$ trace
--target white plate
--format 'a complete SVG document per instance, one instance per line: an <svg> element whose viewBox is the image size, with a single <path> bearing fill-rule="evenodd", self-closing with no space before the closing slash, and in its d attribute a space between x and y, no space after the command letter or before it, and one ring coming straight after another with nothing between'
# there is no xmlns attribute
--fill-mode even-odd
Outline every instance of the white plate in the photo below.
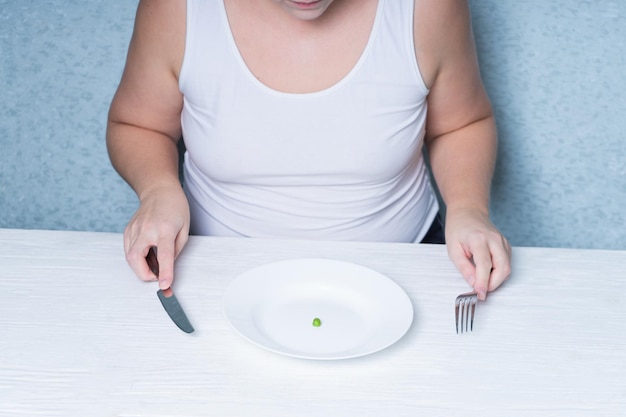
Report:
<svg viewBox="0 0 626 417"><path fill-rule="evenodd" d="M413 307L406 293L394 281L371 269L347 262L325 259L297 259L266 264L239 275L231 284L224 295L224 309L226 317L236 332L248 340L268 350L293 357L324 360L352 358L369 354L386 348L401 338L410 327L413 319ZM315 317L322 321L319 327L313 325Z"/></svg>

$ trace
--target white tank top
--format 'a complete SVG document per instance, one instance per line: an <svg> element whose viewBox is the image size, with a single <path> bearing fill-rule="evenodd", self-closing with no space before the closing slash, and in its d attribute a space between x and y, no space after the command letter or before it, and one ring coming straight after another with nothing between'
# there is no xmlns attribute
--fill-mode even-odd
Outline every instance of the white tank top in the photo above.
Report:
<svg viewBox="0 0 626 417"><path fill-rule="evenodd" d="M422 155L422 149L425 130L427 89L419 72L413 45L413 0L380 0L371 34L364 52L352 70L336 84L322 91L300 94L279 92L264 85L250 72L238 51L229 26L223 0L187 0L187 30L185 54L178 85L185 98L181 119L185 146L184 182L191 209L191 233L203 235L412 242L422 240L438 210Z"/></svg>

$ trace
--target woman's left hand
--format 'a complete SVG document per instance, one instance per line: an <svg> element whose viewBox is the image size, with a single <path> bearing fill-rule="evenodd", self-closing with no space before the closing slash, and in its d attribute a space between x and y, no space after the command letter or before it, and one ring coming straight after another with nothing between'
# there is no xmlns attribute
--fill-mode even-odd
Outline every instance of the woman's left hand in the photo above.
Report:
<svg viewBox="0 0 626 417"><path fill-rule="evenodd" d="M485 300L488 291L492 291L499 287L509 276L511 271L511 259L512 251L509 242L495 227L490 220L488 215L480 210L464 209L447 210L445 231L448 253L450 258L467 282L478 294L479 299Z"/></svg>

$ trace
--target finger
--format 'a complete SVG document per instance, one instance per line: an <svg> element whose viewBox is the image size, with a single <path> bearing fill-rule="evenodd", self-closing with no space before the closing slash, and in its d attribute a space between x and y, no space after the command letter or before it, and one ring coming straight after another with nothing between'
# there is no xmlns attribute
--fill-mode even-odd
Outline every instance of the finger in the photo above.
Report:
<svg viewBox="0 0 626 417"><path fill-rule="evenodd" d="M169 288L172 284L174 276L175 245L173 240L169 239L159 241L157 248L157 257L159 265L159 275L158 280L160 289L164 290Z"/></svg>
<svg viewBox="0 0 626 417"><path fill-rule="evenodd" d="M493 266L490 279L489 280L489 285L488 290L492 291L496 289L510 276L511 270L510 261L511 263L511 247L504 238L502 244L497 246L492 249L492 260Z"/></svg>
<svg viewBox="0 0 626 417"><path fill-rule="evenodd" d="M137 234L132 219L124 230L124 249L127 262L136 275L141 279L145 281L155 281L157 278L146 265L144 253L147 253L151 245L141 243Z"/></svg>
<svg viewBox="0 0 626 417"><path fill-rule="evenodd" d="M132 245L136 239L136 236L133 230L132 226L132 222L128 222L130 223L125 227L123 235L124 243L124 251L126 256L128 257L128 255L131 250Z"/></svg>
<svg viewBox="0 0 626 417"><path fill-rule="evenodd" d="M175 241L175 258L178 258L178 254L179 255L186 244L188 240L189 234L189 229L188 227L184 227L178 234Z"/></svg>
<svg viewBox="0 0 626 417"><path fill-rule="evenodd" d="M471 254L467 252L460 246L454 245L448 247L449 257L471 288L474 286L475 276L475 267L473 263L471 258Z"/></svg>
<svg viewBox="0 0 626 417"><path fill-rule="evenodd" d="M472 257L475 268L475 279L473 287L477 293L480 300L485 300L486 298L493 266L491 254L488 246L483 244L484 245L478 245L472 249Z"/></svg>
<svg viewBox="0 0 626 417"><path fill-rule="evenodd" d="M149 249L154 245L149 243L141 244L134 242L131 245L126 255L127 262L136 275L143 281L156 281L157 277L151 270L146 259Z"/></svg>
<svg viewBox="0 0 626 417"><path fill-rule="evenodd" d="M123 246L125 255L128 254L128 253L130 249L130 240L129 235L128 228L126 228L123 235Z"/></svg>

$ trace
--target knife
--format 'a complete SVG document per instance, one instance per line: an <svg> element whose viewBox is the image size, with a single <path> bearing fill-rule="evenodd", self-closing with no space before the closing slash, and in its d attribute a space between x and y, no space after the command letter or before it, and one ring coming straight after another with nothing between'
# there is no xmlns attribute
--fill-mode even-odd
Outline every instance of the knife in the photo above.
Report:
<svg viewBox="0 0 626 417"><path fill-rule="evenodd" d="M158 289L157 293L158 297L165 310L174 323L183 331L187 333L192 333L194 330L171 287L165 290ZM156 247L152 246L149 250L146 260L150 269L158 278L159 274L159 266L156 253Z"/></svg>

